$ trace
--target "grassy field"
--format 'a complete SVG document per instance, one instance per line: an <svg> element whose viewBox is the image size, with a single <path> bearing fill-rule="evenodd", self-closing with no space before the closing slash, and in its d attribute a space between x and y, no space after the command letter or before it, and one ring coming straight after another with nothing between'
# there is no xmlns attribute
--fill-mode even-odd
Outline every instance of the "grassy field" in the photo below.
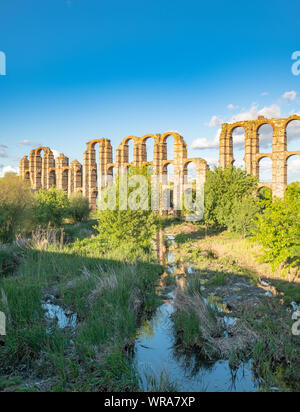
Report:
<svg viewBox="0 0 300 412"><path fill-rule="evenodd" d="M137 328L143 318L156 307L158 303L155 288L161 269L151 254L147 255L137 250L133 253L124 248L104 253L95 248L88 254L71 243L67 245L49 244L40 240L38 244L16 249L5 249L6 259L10 256L14 263L14 271L4 267L0 279L0 310L7 314L7 333L5 345L0 348L0 390L35 391L131 391L139 389L138 377L134 368L128 360L127 354L134 342ZM92 227L78 226L65 229L75 237L77 232L81 238Z"/></svg>
<svg viewBox="0 0 300 412"><path fill-rule="evenodd" d="M139 374L130 359L137 331L143 320L149 317L161 302L155 290L163 270L154 255L131 245L121 245L113 250L107 250L98 243L93 227L96 222L91 221L85 224L65 225L63 229L63 244L60 230L55 236L36 235L31 242L19 242L19 246L1 246L0 251L0 310L7 315L7 336L0 349L0 391L142 391ZM292 321L288 306L291 301L300 302L299 278L292 281L280 278L280 273L272 273L269 266L258 261L260 250L258 245L231 233L205 232L205 228L190 224L174 223L170 220L165 222L166 232L175 236L173 251L177 261L188 263L194 268L194 273L189 275L188 286L185 290L177 290L175 298L176 311L173 317L173 330L182 349L196 351L208 359L229 359L233 368L243 361L252 358L257 377L264 382L262 388L278 387L282 390L299 390L300 373L299 366L299 340L291 335ZM230 339L224 339L224 330L220 318L225 315L239 319L230 332ZM161 383L148 376L153 390L172 388L167 377L161 377ZM267 280L274 294L273 298L267 298L261 280ZM176 279L170 275L162 280L168 285L175 285ZM221 303L225 300L231 304L226 307Z"/></svg>

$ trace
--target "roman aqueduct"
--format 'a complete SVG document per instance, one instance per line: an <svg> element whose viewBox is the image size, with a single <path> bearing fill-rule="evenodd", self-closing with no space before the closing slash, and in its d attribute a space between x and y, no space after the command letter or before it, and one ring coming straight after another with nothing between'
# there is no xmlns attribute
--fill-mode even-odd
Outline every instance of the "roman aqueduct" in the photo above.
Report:
<svg viewBox="0 0 300 412"><path fill-rule="evenodd" d="M174 197L179 199L183 193L183 185L188 173L188 168L191 163L195 166L195 180L200 184L205 181L208 164L203 158L188 158L187 145L182 136L173 132L168 132L164 134L151 134L141 137L129 136L124 139L116 150L115 161L113 161L113 150L110 140L104 138L88 142L83 157L83 165L76 160L69 164L69 158L62 154L56 160L50 148L46 147L40 147L30 152L29 157L25 156L20 163L20 176L31 183L32 190L47 189L54 185L70 194L74 192L81 192L89 199L91 207L95 209L97 197L101 190L114 176L118 176L131 165L141 167L148 165L152 167L154 175L161 176L163 180L168 175L168 166L172 165L174 169L174 176L178 177L180 183L178 188L174 190ZM274 196L283 197L287 184L287 160L294 155L300 155L300 151L287 151L287 126L294 120L300 120L300 116L295 115L285 119L267 119L261 116L256 120L239 122L232 124L223 124L219 144L219 165L223 168L234 163L233 146L233 134L236 129L243 128L245 139L245 154L244 158L246 173L259 176L259 162L265 158L270 158L272 162L272 182L260 182L259 187L269 187L272 191ZM270 125L273 130L272 153L261 153L259 145L259 129L265 125ZM169 137L174 137L174 153L172 160L168 159L167 141ZM147 143L148 139L153 139L153 160L149 161L150 157L147 151ZM133 150L133 158L131 163L129 157L129 144L132 140L134 145ZM96 150L98 145L98 157Z"/></svg>

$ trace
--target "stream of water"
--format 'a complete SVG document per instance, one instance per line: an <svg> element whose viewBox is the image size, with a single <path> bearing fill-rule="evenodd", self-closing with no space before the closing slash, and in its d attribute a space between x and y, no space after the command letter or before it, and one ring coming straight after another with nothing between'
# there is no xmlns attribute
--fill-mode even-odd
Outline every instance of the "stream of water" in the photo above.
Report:
<svg viewBox="0 0 300 412"><path fill-rule="evenodd" d="M157 291L163 298L163 303L157 310L151 319L143 323L138 332L135 348L135 362L143 383L145 390L149 389L147 375L154 376L159 380L162 375L168 376L169 380L174 383L179 392L254 392L258 390L258 385L253 376L251 368L251 362L242 365L236 370L232 370L229 365L229 361L208 362L202 359L196 353L185 353L176 346L171 316L174 311L173 300L175 287L161 287ZM160 262L164 263L167 272L176 277L178 287L182 287L188 280L189 274L193 273L193 268L189 264L179 270L184 276L177 276L173 254L166 251L165 240L161 237L157 246L157 251ZM173 236L167 236L169 243L175 242ZM227 318L228 325L235 320Z"/></svg>

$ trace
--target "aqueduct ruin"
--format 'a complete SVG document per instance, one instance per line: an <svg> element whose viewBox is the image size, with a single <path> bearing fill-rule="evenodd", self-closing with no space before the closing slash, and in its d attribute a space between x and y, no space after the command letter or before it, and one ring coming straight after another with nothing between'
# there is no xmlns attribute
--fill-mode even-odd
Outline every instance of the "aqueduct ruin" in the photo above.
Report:
<svg viewBox="0 0 300 412"><path fill-rule="evenodd" d="M62 153L56 160L50 148L46 147L41 147L30 152L29 157L25 156L20 163L20 176L31 183L32 190L47 189L54 185L70 194L76 192L80 192L89 199L91 207L95 209L98 194L107 184L113 176L118 176L131 165L137 167L152 166L153 174L162 177L162 183L168 172L168 166L173 165L174 173L179 179L179 187L174 187L174 198L180 199L183 194L184 182L188 173L188 166L194 163L196 170L196 182L200 184L205 181L208 167L207 162L200 158L188 158L187 145L182 136L174 132L169 132L162 134L150 134L139 138L135 136L129 136L125 138L116 150L115 161L113 161L113 150L110 140L102 138L88 142L83 158L83 165L76 160L70 163L68 158ZM272 182L260 182L258 187L269 187L272 191L274 196L283 197L287 184L287 160L294 155L300 155L300 151L288 151L286 128L294 120L300 120L300 116L295 115L285 119L267 119L261 116L256 120L239 122L232 124L223 124L220 137L219 152L219 165L223 168L234 163L233 148L233 134L235 129L243 128L245 132L245 169L248 174L259 175L259 162L264 158L270 158L272 162ZM259 128L267 124L273 127L272 153L261 153L259 145ZM173 159L168 159L167 142L169 137L174 137L174 152ZM153 139L153 160L149 161L149 154L147 150L147 143L149 139ZM132 162L129 156L129 142L134 144ZM95 148L98 144L98 156Z"/></svg>
<svg viewBox="0 0 300 412"><path fill-rule="evenodd" d="M300 120L300 116L294 115L288 118L282 119L267 119L260 115L257 120L247 121L243 121L232 124L223 124L220 137L219 152L219 165L223 168L230 164L234 164L233 145L233 132L238 128L243 128L245 132L245 154L244 159L246 172L259 177L259 164L262 159L266 158L270 158L272 162L272 182L259 182L259 187L268 187L272 190L273 196L279 197L283 197L287 186L287 162L290 157L296 155L300 155L300 151L288 151L287 144L287 127L291 122ZM272 137L272 149L271 153L261 153L259 145L259 129L265 125L269 125L273 128ZM299 134L298 145L300 140Z"/></svg>
<svg viewBox="0 0 300 412"><path fill-rule="evenodd" d="M194 163L196 170L196 182L200 184L205 182L208 166L206 161L200 158L189 159L187 155L187 146L182 136L174 132L168 132L162 135L158 134L151 134L141 137L129 136L124 139L116 150L115 162L113 164L113 149L109 139L93 140L87 143L87 147L83 157L83 166L76 160L69 165L69 159L62 154L55 160L52 150L47 147L41 147L30 152L29 159L25 156L20 163L20 174L22 178L30 182L33 190L48 189L54 184L60 189L66 191L69 195L74 192L80 192L89 199L91 207L95 210L98 193L106 186L113 176L118 176L131 166L138 167L151 166L153 175L159 176L163 185L167 185L168 166L172 165L174 169L174 176L178 177L180 183L179 186L174 185L174 198L179 201L183 194L184 183L188 173L188 165ZM168 137L174 137L174 155L172 160L168 159L167 142ZM146 143L148 139L153 139L153 160L149 162ZM129 158L129 141L133 141L133 162ZM96 150L98 144L98 157Z"/></svg>

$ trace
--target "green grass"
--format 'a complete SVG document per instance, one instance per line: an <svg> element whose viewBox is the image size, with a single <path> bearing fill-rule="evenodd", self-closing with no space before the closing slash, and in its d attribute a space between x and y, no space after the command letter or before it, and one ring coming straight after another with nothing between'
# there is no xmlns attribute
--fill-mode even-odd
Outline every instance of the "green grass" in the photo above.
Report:
<svg viewBox="0 0 300 412"><path fill-rule="evenodd" d="M61 248L51 245L46 250L30 249L23 251L24 259L15 275L0 278L0 290L4 292L5 300L0 301L0 310L7 314L7 333L5 346L0 348L0 376L18 370L24 377L33 375L37 378L50 378L50 391L95 391L108 390L115 391L138 389L138 378L133 366L127 359L126 350L133 344L138 326L144 317L159 304L155 289L161 269L152 256L137 248L133 249L126 245L116 250L104 253L102 248L80 249L76 243ZM77 313L79 321L75 329L59 329L55 320L51 321L46 319L41 303L45 297L53 294L61 307Z"/></svg>

